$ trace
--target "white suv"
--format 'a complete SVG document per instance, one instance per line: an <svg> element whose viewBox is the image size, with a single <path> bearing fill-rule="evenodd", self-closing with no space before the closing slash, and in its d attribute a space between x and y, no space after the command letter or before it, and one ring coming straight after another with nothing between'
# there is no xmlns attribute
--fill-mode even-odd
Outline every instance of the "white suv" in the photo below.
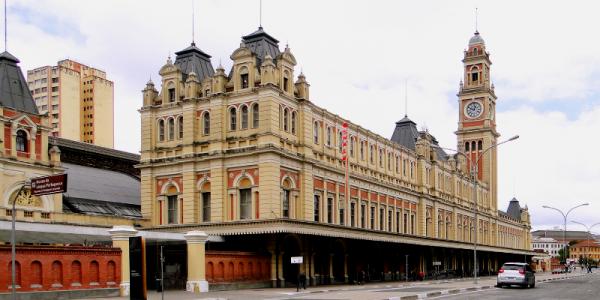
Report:
<svg viewBox="0 0 600 300"><path fill-rule="evenodd" d="M535 288L535 273L527 263L511 262L506 263L499 269L497 279L497 286L501 288L504 286L517 285L524 287L528 287Z"/></svg>

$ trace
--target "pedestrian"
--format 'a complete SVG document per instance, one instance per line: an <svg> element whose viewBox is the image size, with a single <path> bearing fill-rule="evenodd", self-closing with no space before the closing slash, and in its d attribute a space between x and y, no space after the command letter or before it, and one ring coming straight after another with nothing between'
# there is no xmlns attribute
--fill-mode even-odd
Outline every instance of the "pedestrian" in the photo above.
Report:
<svg viewBox="0 0 600 300"><path fill-rule="evenodd" d="M299 275L299 280L298 291L301 288L306 289L306 276L304 272L301 272Z"/></svg>

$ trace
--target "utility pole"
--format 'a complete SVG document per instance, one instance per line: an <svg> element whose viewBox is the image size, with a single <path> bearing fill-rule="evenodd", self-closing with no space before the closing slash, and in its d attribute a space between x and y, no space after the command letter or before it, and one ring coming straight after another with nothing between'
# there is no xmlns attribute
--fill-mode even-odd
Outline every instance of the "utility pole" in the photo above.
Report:
<svg viewBox="0 0 600 300"><path fill-rule="evenodd" d="M407 253L405 256L405 281L408 282L408 271L409 273L408 266L409 266L408 263L408 259L409 255Z"/></svg>

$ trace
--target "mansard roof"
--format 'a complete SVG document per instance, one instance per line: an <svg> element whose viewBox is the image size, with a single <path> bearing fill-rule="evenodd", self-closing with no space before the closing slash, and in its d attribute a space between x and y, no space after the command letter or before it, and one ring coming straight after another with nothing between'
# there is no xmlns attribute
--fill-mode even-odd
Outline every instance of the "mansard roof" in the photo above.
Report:
<svg viewBox="0 0 600 300"><path fill-rule="evenodd" d="M19 66L17 65L20 61L14 56L8 52L5 51L0 54L0 106L11 108L20 111L32 114L39 114L36 106L24 76Z"/></svg>
<svg viewBox="0 0 600 300"><path fill-rule="evenodd" d="M516 198L512 198L510 202L506 213L512 218L516 219L517 220L521 220L521 208L519 202Z"/></svg>
<svg viewBox="0 0 600 300"><path fill-rule="evenodd" d="M258 68L268 53L275 60L279 55L281 53L278 47L278 43L279 41L264 31L262 27L259 27L256 31L252 33L242 37L243 42L248 49L257 56L257 64Z"/></svg>
<svg viewBox="0 0 600 300"><path fill-rule="evenodd" d="M405 117L396 123L395 129L391 138L391 141L403 146L414 151L416 148L416 141L418 137L418 131L416 127L416 123L411 120L405 115Z"/></svg>
<svg viewBox="0 0 600 300"><path fill-rule="evenodd" d="M201 81L208 77L212 77L214 74L214 69L212 65L210 60L211 56L207 54L197 47L193 41L190 46L180 51L175 53L176 57L174 64L179 67L183 74L183 80L185 81L189 73L194 72L197 76L200 81Z"/></svg>

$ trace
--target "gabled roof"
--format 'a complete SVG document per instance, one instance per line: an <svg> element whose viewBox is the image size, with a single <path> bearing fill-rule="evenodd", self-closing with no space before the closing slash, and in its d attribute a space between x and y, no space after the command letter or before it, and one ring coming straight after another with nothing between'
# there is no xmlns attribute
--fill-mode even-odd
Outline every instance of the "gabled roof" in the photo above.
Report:
<svg viewBox="0 0 600 300"><path fill-rule="evenodd" d="M39 114L36 106L24 76L19 66L17 65L20 61L15 56L5 51L0 54L0 106L11 108L20 111L32 114Z"/></svg>
<svg viewBox="0 0 600 300"><path fill-rule="evenodd" d="M405 117L396 123L395 129L391 138L391 141L403 146L414 151L416 148L416 141L418 137L418 131L416 127L416 124L405 115Z"/></svg>
<svg viewBox="0 0 600 300"><path fill-rule="evenodd" d="M180 51L175 53L176 57L174 64L180 68L183 74L183 78L184 82L187 78L187 75L193 71L197 76L200 81L204 80L205 78L210 77L214 75L214 69L212 65L210 59L212 57L196 47L195 43L192 42L190 46Z"/></svg>
<svg viewBox="0 0 600 300"><path fill-rule="evenodd" d="M257 59L257 65L259 68L266 55L268 54L275 60L281 52L278 47L278 40L273 37L265 32L261 26L256 31L252 33L242 37L242 39L245 45L250 51L256 55Z"/></svg>

